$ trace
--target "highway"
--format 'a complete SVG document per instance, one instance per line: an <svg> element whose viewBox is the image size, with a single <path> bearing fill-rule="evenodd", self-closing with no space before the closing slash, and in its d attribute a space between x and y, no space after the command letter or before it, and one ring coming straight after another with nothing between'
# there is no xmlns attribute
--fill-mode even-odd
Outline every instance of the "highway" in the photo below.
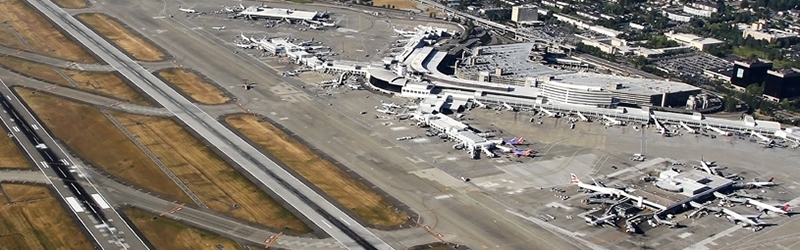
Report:
<svg viewBox="0 0 800 250"><path fill-rule="evenodd" d="M0 119L20 145L31 161L35 163L42 173L48 177L49 182L54 188L62 202L66 203L70 209L96 243L103 249L149 249L146 245L116 211L109 206L100 191L88 180L81 173L69 156L55 141L36 119L14 95L0 78L0 92L2 96L0 100L4 112L0 115ZM81 182L89 183L89 187L85 187Z"/></svg>
<svg viewBox="0 0 800 250"><path fill-rule="evenodd" d="M90 29L71 16L52 2L40 0L28 0L30 4L41 12L48 18L110 65L165 108L171 112L186 125L197 133L221 152L239 165L262 184L268 187L290 205L306 217L318 227L349 249L393 249L389 245L343 211L295 177L212 117L181 95Z"/></svg>

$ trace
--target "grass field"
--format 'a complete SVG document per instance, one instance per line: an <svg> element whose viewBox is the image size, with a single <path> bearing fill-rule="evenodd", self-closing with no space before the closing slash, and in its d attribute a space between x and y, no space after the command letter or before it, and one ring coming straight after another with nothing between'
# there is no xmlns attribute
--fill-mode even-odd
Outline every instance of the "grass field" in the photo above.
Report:
<svg viewBox="0 0 800 250"><path fill-rule="evenodd" d="M82 89L102 94L122 100L137 104L148 106L152 106L151 102L138 92L117 74L113 72L93 72L73 70L63 70L64 73L71 78Z"/></svg>
<svg viewBox="0 0 800 250"><path fill-rule="evenodd" d="M69 82L63 77L52 67L48 65L38 63L24 59L12 56L0 56L0 65L11 70L21 74L57 84L68 86Z"/></svg>
<svg viewBox="0 0 800 250"><path fill-rule="evenodd" d="M158 166L106 118L103 114L93 107L69 101L43 93L38 92L34 94L29 89L15 88L19 95L52 132L57 137L67 144L70 148L85 160L113 175L121 178L129 182L176 198L185 202L190 200L180 188L160 170Z"/></svg>
<svg viewBox="0 0 800 250"><path fill-rule="evenodd" d="M93 63L97 61L82 47L64 35L61 31L56 28L42 15L24 3L23 0L5 0L0 2L0 22L12 27L33 49L35 53L72 61L87 63ZM26 47L16 47L17 49L28 50Z"/></svg>
<svg viewBox="0 0 800 250"><path fill-rule="evenodd" d="M273 228L284 229L297 233L307 233L311 231L306 225L224 161L200 141L194 137L174 121L169 119L122 114L114 116L145 145L208 206L213 210L224 213L229 211L232 216ZM235 209L231 208L235 204L239 206Z"/></svg>
<svg viewBox="0 0 800 250"><path fill-rule="evenodd" d="M87 8L88 6L87 2L83 0L53 0L53 2L65 9L78 9Z"/></svg>
<svg viewBox="0 0 800 250"><path fill-rule="evenodd" d="M0 135L0 168L27 168L29 167L27 159L16 145L12 138L8 137L9 136ZM0 131L4 131L1 128Z"/></svg>
<svg viewBox="0 0 800 250"><path fill-rule="evenodd" d="M218 236L208 232L193 228L183 224L137 209L125 209L123 212L134 225L153 246L157 249L221 249L225 250L238 249L242 249L238 244L233 241Z"/></svg>
<svg viewBox="0 0 800 250"><path fill-rule="evenodd" d="M137 33L129 29L121 23L107 15L98 13L86 13L75 16L83 22L120 48L132 56L137 60L144 61L162 61L166 57L165 53L152 43L142 37ZM72 0L76 2L81 0Z"/></svg>
<svg viewBox="0 0 800 250"><path fill-rule="evenodd" d="M123 78L112 72L93 72L63 69L62 72L69 77L82 89L138 104L148 106L152 105L150 101L140 94L131 86L124 81ZM48 82L65 86L73 86L69 81L56 72L56 69L51 66L11 56L0 56L0 65L22 74L43 80Z"/></svg>
<svg viewBox="0 0 800 250"><path fill-rule="evenodd" d="M231 100L212 84L207 82L194 72L183 69L173 68L169 69L165 69L157 72L160 77L169 83L175 86L188 95L195 101L205 104L221 104Z"/></svg>
<svg viewBox="0 0 800 250"><path fill-rule="evenodd" d="M3 45L7 47L20 49L25 47L18 38L14 35L12 30L8 27L5 26L7 25L0 25L0 45Z"/></svg>
<svg viewBox="0 0 800 250"><path fill-rule="evenodd" d="M350 210L360 218L370 224L382 227L390 227L400 225L407 221L408 215L401 211L397 212L391 209L392 204L362 183L354 179L332 163L322 158L299 141L292 139L279 129L271 124L264 122L259 122L257 117L245 115L228 116L225 121L256 143L265 150L319 188L342 205Z"/></svg>
<svg viewBox="0 0 800 250"><path fill-rule="evenodd" d="M409 0L373 0L373 6L384 7L388 8L401 9L412 9L416 8L416 2Z"/></svg>
<svg viewBox="0 0 800 250"><path fill-rule="evenodd" d="M0 184L2 200L0 207L0 242L0 248L5 249L93 249L92 245L74 222L46 187L15 184Z"/></svg>

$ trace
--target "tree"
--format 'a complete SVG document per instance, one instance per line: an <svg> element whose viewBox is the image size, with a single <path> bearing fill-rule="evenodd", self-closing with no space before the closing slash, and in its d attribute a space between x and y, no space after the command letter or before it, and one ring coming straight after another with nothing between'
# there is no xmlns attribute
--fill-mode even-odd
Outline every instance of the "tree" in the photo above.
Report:
<svg viewBox="0 0 800 250"><path fill-rule="evenodd" d="M748 0L742 0L740 4L740 8L744 9L745 8L749 8L750 6L750 2L749 4Z"/></svg>
<svg viewBox="0 0 800 250"><path fill-rule="evenodd" d="M725 111L730 112L732 112L736 110L736 106L738 103L739 102L735 99L731 97L725 97L724 99Z"/></svg>
<svg viewBox="0 0 800 250"><path fill-rule="evenodd" d="M754 83L749 85L746 88L746 93L758 97L762 96L764 89L760 84Z"/></svg>
<svg viewBox="0 0 800 250"><path fill-rule="evenodd" d="M792 107L791 102L790 104L789 100L784 98L780 103L780 107L783 109L791 109Z"/></svg>

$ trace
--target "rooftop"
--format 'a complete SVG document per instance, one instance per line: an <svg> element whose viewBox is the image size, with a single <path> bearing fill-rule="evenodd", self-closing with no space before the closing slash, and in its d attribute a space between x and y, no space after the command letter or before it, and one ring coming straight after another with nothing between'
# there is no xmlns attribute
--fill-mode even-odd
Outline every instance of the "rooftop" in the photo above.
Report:
<svg viewBox="0 0 800 250"><path fill-rule="evenodd" d="M723 43L723 41L717 39L711 38L706 38L691 34L685 33L667 33L666 35L670 38L683 42L697 42L703 44L716 44Z"/></svg>
<svg viewBox="0 0 800 250"><path fill-rule="evenodd" d="M632 92L636 94L645 94L650 95L666 93L672 93L688 91L700 90L700 88L680 82L626 77L599 74L589 73L575 73L573 74L566 74L560 75L551 80L557 81L563 83L579 85L590 87L598 87L615 92ZM610 89L610 86L617 86L616 90Z"/></svg>
<svg viewBox="0 0 800 250"><path fill-rule="evenodd" d="M513 76L513 78L535 77L543 75L554 75L568 73L568 71L555 70L541 64L530 61L528 57L534 45L533 43L519 43L515 44L499 45L477 47L473 51L471 58L475 58L474 64L469 63L467 59L459 65L459 70L466 72L487 72L494 74L496 69L502 69L502 76Z"/></svg>

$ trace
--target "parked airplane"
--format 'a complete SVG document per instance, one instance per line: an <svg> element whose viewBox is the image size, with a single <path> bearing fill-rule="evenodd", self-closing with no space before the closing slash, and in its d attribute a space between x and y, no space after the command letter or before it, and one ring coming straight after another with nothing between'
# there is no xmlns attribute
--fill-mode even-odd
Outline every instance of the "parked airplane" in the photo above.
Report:
<svg viewBox="0 0 800 250"><path fill-rule="evenodd" d="M226 27L224 26L214 26L213 25L212 30L225 30Z"/></svg>
<svg viewBox="0 0 800 250"><path fill-rule="evenodd" d="M387 103L382 100L380 100L381 104L384 108L390 108L388 109L396 108L400 108L403 107L394 103Z"/></svg>
<svg viewBox="0 0 800 250"><path fill-rule="evenodd" d="M514 147L510 147L499 145L495 145L495 147L499 149L503 152L506 153L510 153L514 150L516 149Z"/></svg>
<svg viewBox="0 0 800 250"><path fill-rule="evenodd" d="M597 186L583 183L579 179L574 173L570 173L571 184L579 185L577 186L580 188L589 190L603 194L606 194L614 196L624 196L624 191L617 189Z"/></svg>
<svg viewBox="0 0 800 250"><path fill-rule="evenodd" d="M525 141L523 137L518 138L516 137L513 138L508 140L502 140L502 144L513 145L522 145L524 142Z"/></svg>
<svg viewBox="0 0 800 250"><path fill-rule="evenodd" d="M379 109L379 107L377 106L375 106L376 111L381 113L391 115L396 113L388 109Z"/></svg>
<svg viewBox="0 0 800 250"><path fill-rule="evenodd" d="M713 167L705 161L703 157L701 157L701 161L700 162L703 169L705 171L709 174L716 175L714 176L719 176L718 172L716 171L716 167Z"/></svg>
<svg viewBox="0 0 800 250"><path fill-rule="evenodd" d="M610 225L614 227L618 227L615 223L616 220L618 216L616 214L613 214L599 218L596 217L591 215L588 215L585 219L588 224L594 226L599 226Z"/></svg>
<svg viewBox="0 0 800 250"><path fill-rule="evenodd" d="M744 183L747 185L752 185L760 188L761 187L767 187L779 185L777 183L773 182L774 178L775 177L771 177L768 181L764 182L760 182L756 181Z"/></svg>
<svg viewBox="0 0 800 250"><path fill-rule="evenodd" d="M258 45L254 44L246 44L236 43L235 45L240 48L246 49L250 49L255 47Z"/></svg>
<svg viewBox="0 0 800 250"><path fill-rule="evenodd" d="M239 38L244 42L257 42L257 39L251 38L248 37L243 34L243 32L241 32Z"/></svg>
<svg viewBox="0 0 800 250"><path fill-rule="evenodd" d="M746 204L752 205L761 211L768 212L772 212L789 216L790 215L791 215L789 211L789 205L787 204L782 205L779 209L779 207L763 203L759 201L751 199L746 199Z"/></svg>
<svg viewBox="0 0 800 250"><path fill-rule="evenodd" d="M502 104L503 108L505 108L507 110L512 111L516 111L516 109L512 106L506 103L504 103Z"/></svg>
<svg viewBox="0 0 800 250"><path fill-rule="evenodd" d="M518 157L527 156L531 156L534 154L533 150L522 150L514 148L511 151L512 154Z"/></svg>
<svg viewBox="0 0 800 250"><path fill-rule="evenodd" d="M753 231L757 231L761 229L765 226L767 226L770 224L762 223L759 218L764 214L754 215L742 215L726 208L722 208L722 212L727 215L728 220L735 223L740 224L745 227L753 227Z"/></svg>
<svg viewBox="0 0 800 250"><path fill-rule="evenodd" d="M181 11L187 13L196 13L196 10L195 10L191 8L182 8L180 5L179 7L179 11Z"/></svg>
<svg viewBox="0 0 800 250"><path fill-rule="evenodd" d="M310 40L302 41L301 41L299 45L301 46L305 46L312 45L314 41L314 40L313 36Z"/></svg>

